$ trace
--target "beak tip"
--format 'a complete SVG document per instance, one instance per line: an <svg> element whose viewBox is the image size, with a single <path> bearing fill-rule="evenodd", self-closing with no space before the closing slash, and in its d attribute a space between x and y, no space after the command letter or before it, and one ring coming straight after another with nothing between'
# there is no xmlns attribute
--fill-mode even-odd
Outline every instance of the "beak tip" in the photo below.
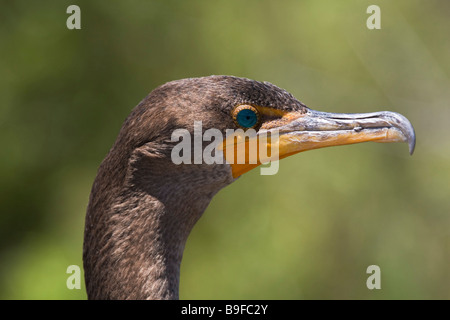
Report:
<svg viewBox="0 0 450 320"><path fill-rule="evenodd" d="M415 145L413 144L411 145L410 143L409 148L409 152L411 156L413 155L415 147Z"/></svg>
<svg viewBox="0 0 450 320"><path fill-rule="evenodd" d="M412 157L413 154L415 149L416 139L414 134L408 143L409 147L409 152Z"/></svg>
<svg viewBox="0 0 450 320"><path fill-rule="evenodd" d="M387 116L387 117L392 119L392 123L397 125L393 125L396 127L404 134L406 142L408 143L410 156L411 155L413 155L415 149L416 141L416 137L414 128L409 120L404 116L398 113L394 112L384 112Z"/></svg>
<svg viewBox="0 0 450 320"><path fill-rule="evenodd" d="M410 155L413 155L415 148L416 142L416 138L415 131L411 123L405 118L407 122L405 123L410 124L406 127L409 127L407 131L407 136L409 148L409 151Z"/></svg>

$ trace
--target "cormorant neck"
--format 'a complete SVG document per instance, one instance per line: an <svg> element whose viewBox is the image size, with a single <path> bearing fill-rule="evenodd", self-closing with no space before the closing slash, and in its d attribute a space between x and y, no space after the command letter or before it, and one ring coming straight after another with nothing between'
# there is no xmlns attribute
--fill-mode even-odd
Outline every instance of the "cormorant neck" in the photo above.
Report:
<svg viewBox="0 0 450 320"><path fill-rule="evenodd" d="M90 250L90 256L87 260L95 261L93 267L88 269L90 280L96 279L94 287L90 288L90 298L101 299L179 299L179 288L180 266L186 241L192 228L209 203L210 199L202 199L203 206L199 206L198 202L191 203L192 195L182 198L175 194L171 193L171 199L159 199L151 195L135 191L132 195L128 194L120 202L113 206L108 221L104 224L105 232L96 236L97 243L91 244L97 250ZM173 204L173 199L181 199L176 203L184 203L181 207Z"/></svg>
<svg viewBox="0 0 450 320"><path fill-rule="evenodd" d="M202 175L198 174L198 166L181 167L168 163L160 163L156 160L150 161L142 156L133 158L128 167L112 166L113 161L108 157L101 166L94 183L87 212L83 256L87 291L89 299L178 299L179 291L180 266L186 241L194 225L201 216L215 194L223 187L233 181L230 168L223 166L219 168L211 166Z"/></svg>
<svg viewBox="0 0 450 320"><path fill-rule="evenodd" d="M158 199L148 194L141 193L133 196L116 207L117 222L113 224L114 228L113 233L118 235L118 240L110 244L111 248L109 256L117 265L112 271L114 280L121 288L119 299L179 299L179 289L180 267L185 244L192 228L197 220L202 214L210 200L201 208L191 206L189 201L185 197L183 206L175 206L167 199ZM181 216L188 217L195 217L195 219L189 219L177 218ZM172 200L178 196L172 193Z"/></svg>

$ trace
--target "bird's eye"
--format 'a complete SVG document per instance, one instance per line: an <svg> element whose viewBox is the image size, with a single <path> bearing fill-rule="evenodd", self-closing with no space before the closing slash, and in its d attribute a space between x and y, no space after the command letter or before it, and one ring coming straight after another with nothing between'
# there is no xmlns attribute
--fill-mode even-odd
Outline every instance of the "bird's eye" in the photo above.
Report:
<svg viewBox="0 0 450 320"><path fill-rule="evenodd" d="M256 126L258 124L259 120L259 114L257 110L253 106L247 105L242 105L233 110L233 118L236 124L241 127L245 129L252 128Z"/></svg>

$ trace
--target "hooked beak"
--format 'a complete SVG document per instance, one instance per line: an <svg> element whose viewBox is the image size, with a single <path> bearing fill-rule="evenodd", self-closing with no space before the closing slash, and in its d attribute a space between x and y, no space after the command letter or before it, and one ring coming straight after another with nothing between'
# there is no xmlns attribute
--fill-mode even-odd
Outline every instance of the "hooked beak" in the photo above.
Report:
<svg viewBox="0 0 450 320"><path fill-rule="evenodd" d="M353 114L321 112L309 109L305 112L289 112L276 122L276 126L269 125L261 127L258 136L264 133L278 131L279 139L268 143L277 144L273 150L279 150L270 157L276 160L284 158L300 152L326 147L352 144L371 141L384 143L397 142L406 142L409 146L409 152L412 156L415 146L415 132L409 120L401 114L387 111L368 113L357 113ZM235 164L231 166L235 178L259 165L261 163L258 159L258 164Z"/></svg>
<svg viewBox="0 0 450 320"><path fill-rule="evenodd" d="M372 141L384 143L395 142L407 142L409 146L409 151L412 156L415 146L415 133L411 124L407 118L398 113L386 111L369 113L359 113L351 114L331 113L308 110L308 111L286 124L278 127L280 135L280 148L284 148L280 152L280 157L285 157L298 152L330 146L344 145L363 142Z"/></svg>

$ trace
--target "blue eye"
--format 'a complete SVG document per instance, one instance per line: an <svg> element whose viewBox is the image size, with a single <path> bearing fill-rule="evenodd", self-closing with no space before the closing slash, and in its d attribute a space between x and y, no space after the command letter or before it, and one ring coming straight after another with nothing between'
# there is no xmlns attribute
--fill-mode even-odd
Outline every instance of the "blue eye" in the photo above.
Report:
<svg viewBox="0 0 450 320"><path fill-rule="evenodd" d="M234 118L237 124L241 127L246 129L247 128L251 128L255 126L258 122L259 119L257 111L254 107L250 106L240 106L235 110L235 114Z"/></svg>

